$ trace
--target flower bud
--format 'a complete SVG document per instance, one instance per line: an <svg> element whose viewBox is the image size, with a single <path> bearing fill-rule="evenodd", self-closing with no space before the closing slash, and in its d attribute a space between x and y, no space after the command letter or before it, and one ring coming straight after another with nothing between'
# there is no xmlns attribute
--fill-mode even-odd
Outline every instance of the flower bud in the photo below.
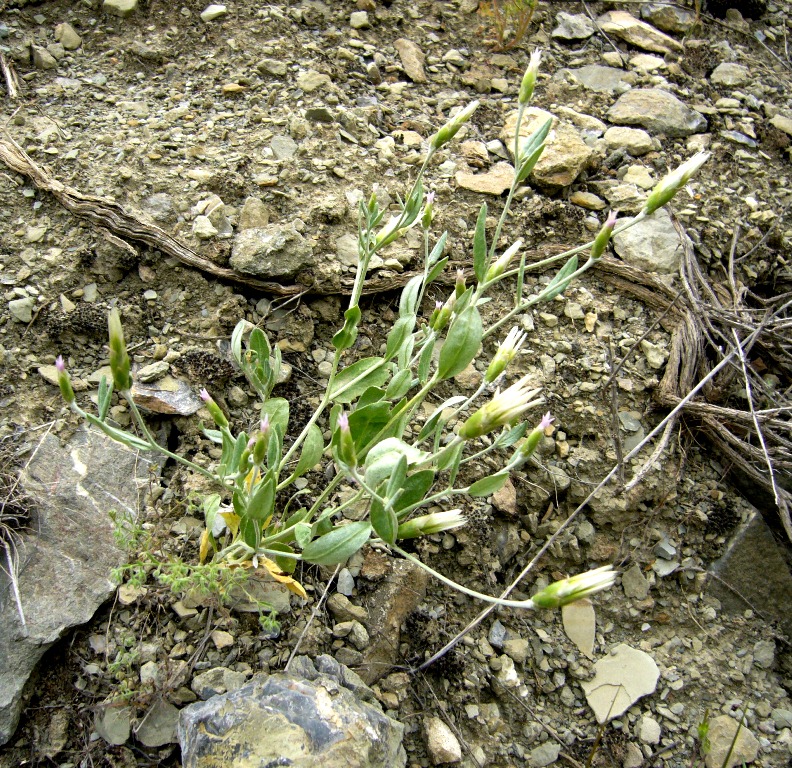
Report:
<svg viewBox="0 0 792 768"><path fill-rule="evenodd" d="M710 157L711 153L706 151L702 151L697 153L674 171L665 176L654 188L644 204L643 213L647 215L651 214L671 200L678 190L686 185L689 180Z"/></svg>
<svg viewBox="0 0 792 768"><path fill-rule="evenodd" d="M211 397L206 389L202 388L200 391L200 396L213 419L216 425L220 428L227 428L229 423L225 415L219 406Z"/></svg>
<svg viewBox="0 0 792 768"><path fill-rule="evenodd" d="M527 459L534 453L543 437L547 434L546 430L551 427L554 418L547 412L543 417L539 424L528 436L522 444L518 448L516 454L522 464Z"/></svg>
<svg viewBox="0 0 792 768"><path fill-rule="evenodd" d="M464 269L458 268L456 273L455 292L455 296L457 299L465 292L466 288L466 279Z"/></svg>
<svg viewBox="0 0 792 768"><path fill-rule="evenodd" d="M65 368L65 364L62 356L58 356L55 362L55 364L58 376L58 383L62 396L66 403L70 405L75 402L75 395L71 385L69 375Z"/></svg>
<svg viewBox="0 0 792 768"><path fill-rule="evenodd" d="M598 233L592 246L590 257L593 261L601 258L607 245L611 238L612 232L617 220L617 211L611 211L606 221Z"/></svg>
<svg viewBox="0 0 792 768"><path fill-rule="evenodd" d="M437 310L436 308L436 315L433 314L434 322L430 323L430 327L435 331L439 333L447 326L451 319L456 301L456 292L453 292L443 305Z"/></svg>
<svg viewBox="0 0 792 768"><path fill-rule="evenodd" d="M609 588L613 585L617 574L609 565L553 583L535 595L530 599L537 608L557 608Z"/></svg>
<svg viewBox="0 0 792 768"><path fill-rule="evenodd" d="M485 380L488 384L494 382L503 372L516 355L526 338L526 334L513 327L496 352L485 374Z"/></svg>
<svg viewBox="0 0 792 768"><path fill-rule="evenodd" d="M110 365L115 387L122 392L130 390L132 385L130 373L130 362L127 352L120 318L117 308L113 308L110 312L108 318Z"/></svg>
<svg viewBox="0 0 792 768"><path fill-rule="evenodd" d="M348 466L353 467L357 466L357 458L354 443L349 426L349 422L348 415L343 412L338 416L337 427L339 433L338 446L338 456L339 460Z"/></svg>
<svg viewBox="0 0 792 768"><path fill-rule="evenodd" d="M532 54L529 64L523 77L519 93L518 100L519 104L524 105L531 100L541 60L541 49L535 49Z"/></svg>
<svg viewBox="0 0 792 768"><path fill-rule="evenodd" d="M513 257L522 245L523 241L518 239L490 266L485 276L485 283L493 280L503 274L511 261Z"/></svg>
<svg viewBox="0 0 792 768"><path fill-rule="evenodd" d="M436 150L453 138L465 122L469 120L473 113L480 106L477 100L472 102L463 109L447 122L430 140L430 145L431 149Z"/></svg>
<svg viewBox="0 0 792 768"><path fill-rule="evenodd" d="M422 225L423 229L427 230L430 228L433 218L433 206L435 197L435 193L432 191L427 194L426 202L422 218Z"/></svg>
<svg viewBox="0 0 792 768"><path fill-rule="evenodd" d="M466 523L466 519L458 508L454 510L432 513L411 519L398 526L396 539L408 539L430 534L443 532L460 527Z"/></svg>

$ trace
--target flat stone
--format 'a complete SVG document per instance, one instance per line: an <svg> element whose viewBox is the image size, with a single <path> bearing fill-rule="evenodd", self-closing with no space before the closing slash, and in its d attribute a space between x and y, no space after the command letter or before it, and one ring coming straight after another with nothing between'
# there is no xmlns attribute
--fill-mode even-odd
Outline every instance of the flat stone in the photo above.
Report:
<svg viewBox="0 0 792 768"><path fill-rule="evenodd" d="M483 194L500 195L511 187L514 179L514 169L510 163L500 162L492 166L490 170L483 174L474 174L460 171L455 174L456 183L462 188Z"/></svg>
<svg viewBox="0 0 792 768"><path fill-rule="evenodd" d="M30 507L33 517L27 530L19 533L19 552L25 553L24 567L19 570L18 587L26 621L23 627L14 599L6 599L0 609L0 732L0 746L13 736L22 707L22 692L26 681L41 657L70 627L88 622L99 607L115 593L116 586L110 579L111 571L125 561L126 553L117 548L113 523L108 513L111 508L136 519L140 489L148 480L150 462L143 456L95 432L81 427L64 447L53 434L44 437L22 476L22 486L35 502ZM0 593L10 595L10 585L4 571L0 570Z"/></svg>
<svg viewBox="0 0 792 768"><path fill-rule="evenodd" d="M32 321L33 313L33 309L35 305L35 300L29 296L24 298L14 299L8 302L8 309L9 313L16 322L27 324Z"/></svg>
<svg viewBox="0 0 792 768"><path fill-rule="evenodd" d="M604 93L614 93L621 86L624 77L627 73L624 70L612 67L595 64L591 64L578 68L568 70L583 86L592 91Z"/></svg>
<svg viewBox="0 0 792 768"><path fill-rule="evenodd" d="M176 731L179 719L179 709L168 701L156 699L152 706L148 709L143 719L136 729L136 738L145 746L151 748L161 747L167 744L176 743Z"/></svg>
<svg viewBox="0 0 792 768"><path fill-rule="evenodd" d="M94 722L94 727L101 738L110 746L118 746L123 744L129 739L131 732L131 720L132 714L130 708L125 706L110 706L100 708Z"/></svg>
<svg viewBox="0 0 792 768"><path fill-rule="evenodd" d="M200 17L202 21L209 22L227 15L227 6L220 4L210 4L201 12Z"/></svg>
<svg viewBox="0 0 792 768"><path fill-rule="evenodd" d="M596 31L596 26L590 18L585 14L581 13L573 15L562 11L556 15L556 22L557 26L552 30L551 35L553 38L572 41L584 40L592 36Z"/></svg>
<svg viewBox="0 0 792 768"><path fill-rule="evenodd" d="M313 264L312 247L308 241L292 227L270 225L260 228L253 228L239 231L234 239L230 261L232 267L241 272L267 278L291 277L301 270Z"/></svg>
<svg viewBox="0 0 792 768"><path fill-rule="evenodd" d="M710 749L705 758L705 768L735 768L744 764L750 764L757 758L760 743L747 727L728 715L721 715L710 720L708 734Z"/></svg>
<svg viewBox="0 0 792 768"><path fill-rule="evenodd" d="M427 80L424 68L425 55L419 46L412 41L406 38L400 38L394 41L394 46L399 56L403 68L406 74L413 82L420 83L425 83Z"/></svg>
<svg viewBox="0 0 792 768"><path fill-rule="evenodd" d="M661 732L661 728L658 722L648 715L644 715L638 723L638 737L643 743L653 745L660 743Z"/></svg>
<svg viewBox="0 0 792 768"><path fill-rule="evenodd" d="M710 76L710 80L713 84L730 87L745 85L751 78L750 71L747 67L734 63L725 62L718 65Z"/></svg>
<svg viewBox="0 0 792 768"><path fill-rule="evenodd" d="M628 263L650 272L657 272L663 274L676 274L681 259L683 244L668 212L662 208L613 238L614 248L621 258Z"/></svg>
<svg viewBox="0 0 792 768"><path fill-rule="evenodd" d="M532 749L528 756L528 765L532 768L544 768L556 762L560 753L561 745L554 740L549 740Z"/></svg>
<svg viewBox="0 0 792 768"><path fill-rule="evenodd" d="M135 373L135 378L142 382L147 383L155 381L166 375L169 371L170 367L169 363L164 360L161 360L139 368Z"/></svg>
<svg viewBox="0 0 792 768"><path fill-rule="evenodd" d="M361 29L368 28L370 24L368 12L363 10L364 11L356 11L351 13L350 18L350 26L354 29Z"/></svg>
<svg viewBox="0 0 792 768"><path fill-rule="evenodd" d="M602 210L607 206L606 202L596 195L588 192L577 190L570 195L570 202L583 208L596 211Z"/></svg>
<svg viewBox="0 0 792 768"><path fill-rule="evenodd" d="M256 63L256 68L260 73L278 77L284 77L287 73L287 63L280 59L274 59L266 58Z"/></svg>
<svg viewBox="0 0 792 768"><path fill-rule="evenodd" d="M742 615L748 604L761 606L762 613L770 620L778 622L784 635L792 636L792 577L784 555L777 545L773 535L759 512L754 510L747 521L739 526L733 535L723 556L709 567L710 572L717 577L708 580L707 593L717 598L723 609L733 615ZM755 566L761 562L761 569Z"/></svg>
<svg viewBox="0 0 792 768"><path fill-rule="evenodd" d="M590 600L584 598L562 607L562 621L565 634L587 658L593 659L596 627L596 619L595 610Z"/></svg>
<svg viewBox="0 0 792 768"><path fill-rule="evenodd" d="M629 167L623 178L624 183L632 184L644 190L650 190L655 186L656 180L652 175L650 170L645 166L635 165Z"/></svg>
<svg viewBox="0 0 792 768"><path fill-rule="evenodd" d="M776 128L792 136L792 118L787 117L779 113L770 119L770 124Z"/></svg>
<svg viewBox="0 0 792 768"><path fill-rule="evenodd" d="M552 113L530 106L525 111L520 127L520 146L524 145L530 136L550 118L554 121L543 152L530 176L535 183L552 191L557 191L572 184L591 161L594 152L582 139L576 128L565 122L558 120ZM513 154L517 112L512 112L507 117L500 136L509 152Z"/></svg>
<svg viewBox="0 0 792 768"><path fill-rule="evenodd" d="M203 403L187 382L169 375L165 375L153 382L133 381L132 396L137 405L149 411L166 415L177 415L186 416L194 414L202 407Z"/></svg>
<svg viewBox="0 0 792 768"><path fill-rule="evenodd" d="M321 766L325 768L349 768L354 765L372 768L403 768L407 762L402 742L404 726L383 714L372 693L357 676L330 657L319 656L314 663L304 657L298 657L292 665L293 674L280 673L258 676L238 690L187 706L181 711L178 732L183 768L210 768L232 764L238 768L258 768L266 765Z"/></svg>
<svg viewBox="0 0 792 768"><path fill-rule="evenodd" d="M331 595L327 602L328 608L337 621L344 621L354 619L364 622L368 619L368 611L363 607L352 604L348 597L341 593L336 593Z"/></svg>
<svg viewBox="0 0 792 768"><path fill-rule="evenodd" d="M639 72L648 73L667 68L665 60L661 57L650 54L636 54L629 59L629 67Z"/></svg>
<svg viewBox="0 0 792 768"><path fill-rule="evenodd" d="M634 563L628 570L623 573L621 579L622 587L626 596L633 599L642 600L648 596L650 587L649 583L638 564Z"/></svg>
<svg viewBox="0 0 792 768"><path fill-rule="evenodd" d="M223 667L215 667L193 677L190 687L200 698L205 700L211 697L234 691L245 685L247 679L245 674Z"/></svg>
<svg viewBox="0 0 792 768"><path fill-rule="evenodd" d="M612 34L641 49L664 54L682 51L683 47L681 43L645 22L636 18L626 11L614 10L601 15L598 19L598 23L604 32Z"/></svg>
<svg viewBox="0 0 792 768"><path fill-rule="evenodd" d="M331 85L331 79L329 75L318 72L314 70L304 70L299 73L296 79L297 86L306 93L311 93L317 90L327 88Z"/></svg>
<svg viewBox="0 0 792 768"><path fill-rule="evenodd" d="M707 121L701 114L691 109L668 91L656 88L648 89L633 89L620 96L618 100L608 111L608 118L615 123L625 125L640 125L651 131L664 134L670 137L684 137L707 130Z"/></svg>
<svg viewBox="0 0 792 768"><path fill-rule="evenodd" d="M64 22L57 25L55 29L55 39L67 50L77 50L82 44L82 40L80 36L69 23Z"/></svg>
<svg viewBox="0 0 792 768"><path fill-rule="evenodd" d="M192 229L193 233L198 239L205 240L212 239L218 235L218 231L212 223L208 216L200 215L194 219Z"/></svg>
<svg viewBox="0 0 792 768"><path fill-rule="evenodd" d="M290 136L284 135L276 135L269 141L274 155L277 160L284 160L293 157L298 148L298 144Z"/></svg>
<svg viewBox="0 0 792 768"><path fill-rule="evenodd" d="M677 5L670 5L663 2L646 2L641 5L641 18L663 31L678 34L686 34L696 22L696 16L694 12Z"/></svg>
<svg viewBox="0 0 792 768"><path fill-rule="evenodd" d="M132 15L137 8L138 3L137 0L104 0L102 7L105 12L124 18Z"/></svg>
<svg viewBox="0 0 792 768"><path fill-rule="evenodd" d="M437 717L426 718L425 725L426 745L430 758L435 765L461 762L462 756L461 745L450 727L441 719Z"/></svg>
<svg viewBox="0 0 792 768"><path fill-rule="evenodd" d="M269 210L267 206L261 198L253 197L247 197L243 205L240 213L238 226L239 230L262 228L269 224Z"/></svg>
<svg viewBox="0 0 792 768"><path fill-rule="evenodd" d="M621 126L615 126L608 129L604 135L604 139L609 149L623 148L632 156L641 156L652 150L653 146L653 141L650 135L645 131L641 129L632 128Z"/></svg>

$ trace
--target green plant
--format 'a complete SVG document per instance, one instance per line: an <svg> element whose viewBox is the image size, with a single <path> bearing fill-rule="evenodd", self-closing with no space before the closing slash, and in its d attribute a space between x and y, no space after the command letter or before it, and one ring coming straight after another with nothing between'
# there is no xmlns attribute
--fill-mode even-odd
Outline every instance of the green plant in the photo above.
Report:
<svg viewBox="0 0 792 768"><path fill-rule="evenodd" d="M611 213L592 242L528 266L524 256L514 265L522 240L498 254L498 246L517 187L526 181L542 154L552 121L548 120L526 139L519 131L536 82L541 55L535 52L520 85L514 145L515 175L492 239L486 235L487 205L479 210L472 246L474 283L468 286L461 271L447 297L422 317L426 289L447 266L445 232L433 244L429 235L434 214L434 194L424 195L424 175L436 153L456 135L478 106L475 101L456 114L429 140L427 154L404 201L387 221L375 195L360 204L357 273L342 327L333 338L334 354L326 390L309 421L289 444L285 439L290 430L289 401L273 395L282 359L261 330L241 320L232 334L231 352L261 400L261 420L253 432L233 431L226 415L205 389L200 394L215 425L204 434L222 448L217 464L205 468L156 444L132 396L130 364L117 309L109 317L111 383L101 381L96 415L86 412L77 403L62 357L56 361L62 395L77 414L114 439L136 449L156 451L209 478L217 489L202 500L206 528L200 542L199 562L216 568L264 570L299 595L306 596L302 586L292 575L298 561L331 566L345 561L368 542L375 539L462 592L492 603L525 608L557 607L610 586L616 575L607 567L551 585L531 600L513 601L484 595L449 580L399 546L402 540L454 529L466 522L460 508L424 513L427 505L452 507L455 499L488 496L500 489L513 471L529 460L553 421L549 413L531 429L523 417L543 400L526 376L502 391L498 387L526 336L514 327L502 340L475 392L471 396L453 395L423 414L427 397L466 368L476 358L483 341L535 305L552 300L599 261L612 235L636 223L670 200L709 155L701 152L656 185L636 219L620 223ZM388 334L382 355L354 359L352 351L361 318L360 300L372 256L418 225L423 233L423 269L402 289L397 320ZM494 285L515 277L513 307L486 327L480 311ZM468 484L460 482L460 470L473 468L482 457L508 450L510 454L499 471ZM107 419L114 387L127 402L140 435L115 427ZM553 279L537 294L525 295L525 273L555 263L563 264ZM336 475L327 482L325 472L308 475L317 465L332 461ZM364 506L364 519L344 520L344 513ZM334 495L344 484L349 492L333 504ZM331 436L327 443L319 423L325 423ZM586 262L579 266L578 253L589 251ZM309 489L295 483L307 475ZM187 575L171 576L179 586ZM198 578L194 565L188 578Z"/></svg>
<svg viewBox="0 0 792 768"><path fill-rule="evenodd" d="M495 51L504 51L513 48L519 44L529 29L532 20L537 6L537 0L487 0L480 4L478 12L480 16L486 20L491 27L494 37L489 41Z"/></svg>

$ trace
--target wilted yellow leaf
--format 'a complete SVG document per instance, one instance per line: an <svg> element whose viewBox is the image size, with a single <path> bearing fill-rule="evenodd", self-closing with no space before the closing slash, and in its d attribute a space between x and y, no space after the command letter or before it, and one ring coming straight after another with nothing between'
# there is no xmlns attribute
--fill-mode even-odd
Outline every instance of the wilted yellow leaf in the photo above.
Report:
<svg viewBox="0 0 792 768"><path fill-rule="evenodd" d="M204 563L211 549L211 542L208 529L204 529L201 535L199 549L199 561L202 565Z"/></svg>

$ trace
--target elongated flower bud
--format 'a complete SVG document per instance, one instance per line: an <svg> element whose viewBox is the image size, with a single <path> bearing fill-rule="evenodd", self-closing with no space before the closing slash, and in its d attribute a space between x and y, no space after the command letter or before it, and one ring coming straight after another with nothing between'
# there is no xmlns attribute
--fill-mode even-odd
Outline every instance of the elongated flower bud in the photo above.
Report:
<svg viewBox="0 0 792 768"><path fill-rule="evenodd" d="M654 212L672 199L678 190L686 185L690 179L709 158L712 153L705 151L700 151L672 172L664 177L654 188L644 204L643 212L648 215Z"/></svg>
<svg viewBox="0 0 792 768"><path fill-rule="evenodd" d="M351 468L357 466L357 457L353 439L350 431L348 415L342 412L338 417L337 424L337 428L339 432L338 449L338 459Z"/></svg>
<svg viewBox="0 0 792 768"><path fill-rule="evenodd" d="M433 206L435 198L435 193L432 191L427 194L424 210L421 223L424 230L426 230L430 228L433 218Z"/></svg>
<svg viewBox="0 0 792 768"><path fill-rule="evenodd" d="M55 364L58 376L58 383L62 396L66 403L70 405L75 402L75 395L71 384L69 375L66 370L64 361L62 356L58 356L55 362Z"/></svg>
<svg viewBox="0 0 792 768"><path fill-rule="evenodd" d="M613 585L616 575L611 566L605 566L551 584L530 599L537 608L558 608L580 599L609 588Z"/></svg>
<svg viewBox="0 0 792 768"><path fill-rule="evenodd" d="M517 457L521 463L528 459L534 453L543 437L546 436L546 431L552 424L554 419L548 411L543 417L538 426L533 430L519 447L516 452Z"/></svg>
<svg viewBox="0 0 792 768"><path fill-rule="evenodd" d="M434 331L439 332L443 330L447 326L451 319L457 296L454 291L439 309L436 315L433 315L433 321L430 326Z"/></svg>
<svg viewBox="0 0 792 768"><path fill-rule="evenodd" d="M517 327L513 327L496 352L485 374L485 380L488 384L494 382L503 372L516 355L526 338L525 332L521 332Z"/></svg>
<svg viewBox="0 0 792 768"><path fill-rule="evenodd" d="M430 139L430 149L437 150L453 138L465 122L469 120L473 113L479 107L479 101L472 102L463 109L452 118L435 134Z"/></svg>
<svg viewBox="0 0 792 768"><path fill-rule="evenodd" d="M490 266L485 276L485 283L493 280L503 274L514 256L522 245L523 241L518 239Z"/></svg>
<svg viewBox="0 0 792 768"><path fill-rule="evenodd" d="M466 279L464 269L458 268L456 273L455 290L455 296L457 299L465 292L466 288Z"/></svg>
<svg viewBox="0 0 792 768"><path fill-rule="evenodd" d="M458 508L454 510L432 513L411 519L399 525L396 539L408 539L454 529L460 527L466 523L466 519Z"/></svg>
<svg viewBox="0 0 792 768"><path fill-rule="evenodd" d="M132 383L130 372L130 361L128 356L119 313L117 309L113 307L108 316L109 344L109 351L110 365L115 387L119 391L124 392L131 389Z"/></svg>
<svg viewBox="0 0 792 768"><path fill-rule="evenodd" d="M610 239L617 220L617 211L611 211L606 221L598 233L592 246L590 259L595 260L601 258Z"/></svg>
<svg viewBox="0 0 792 768"><path fill-rule="evenodd" d="M528 409L542 402L538 396L541 389L529 389L529 377L526 376L504 391L496 393L491 400L466 420L459 430L458 435L466 440L481 436L507 424L513 424Z"/></svg>
<svg viewBox="0 0 792 768"><path fill-rule="evenodd" d="M229 423L225 415L217 403L212 399L207 390L204 388L200 390L200 396L213 419L216 425L222 429L228 427Z"/></svg>
<svg viewBox="0 0 792 768"><path fill-rule="evenodd" d="M541 49L535 49L532 54L530 61L522 80L518 98L519 104L525 105L531 100L541 60Z"/></svg>

